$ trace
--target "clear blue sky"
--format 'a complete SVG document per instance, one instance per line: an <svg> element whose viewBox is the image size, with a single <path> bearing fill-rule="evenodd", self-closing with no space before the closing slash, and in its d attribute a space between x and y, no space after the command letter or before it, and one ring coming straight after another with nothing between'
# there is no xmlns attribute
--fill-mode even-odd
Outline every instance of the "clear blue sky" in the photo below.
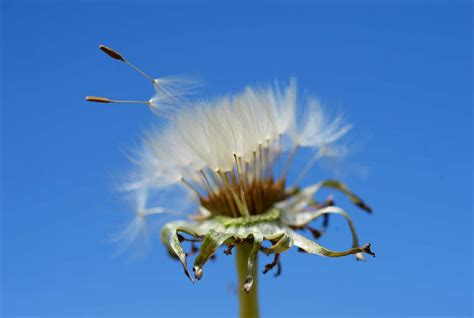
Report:
<svg viewBox="0 0 474 318"><path fill-rule="evenodd" d="M371 241L378 257L358 264L352 258L329 259L292 252L284 254L282 277L261 276L261 306L263 317L386 317L426 316L465 317L472 316L472 5L464 1L392 1L388 3L336 1L333 5L327 2L220 4L211 2L150 4L74 2L70 4L7 1L2 4L2 193L2 279L2 317L222 317L237 314L233 258L219 255L216 262L207 265L204 279L192 286L185 277L178 263L169 258L155 235L148 256L133 260L128 255L116 256L116 247L106 240L129 218L128 205L116 191L116 181L131 167L123 152L137 145L143 130L152 125L153 117L145 108L86 104L84 95L103 95L120 98L148 98L152 92L150 85L125 66L106 57L96 48L101 42L115 48L149 72L158 75L193 74L207 82L201 93L211 96L240 90L245 84L266 83L296 75L302 91L317 94L330 105L345 112L355 127L353 135L359 150L349 161L341 178L375 207L371 217L352 207L343 197L338 200L353 216L362 241ZM350 238L343 222L337 221L324 243L335 248L348 246ZM331 173L322 168L309 178L315 181ZM360 177L359 164L368 168L367 177Z"/></svg>

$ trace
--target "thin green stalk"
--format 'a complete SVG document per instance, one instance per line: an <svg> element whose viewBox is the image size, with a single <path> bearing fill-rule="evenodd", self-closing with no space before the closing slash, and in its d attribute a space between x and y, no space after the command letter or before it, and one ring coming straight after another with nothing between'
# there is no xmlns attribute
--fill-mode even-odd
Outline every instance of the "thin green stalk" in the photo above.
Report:
<svg viewBox="0 0 474 318"><path fill-rule="evenodd" d="M243 287L246 281L247 275L248 260L250 252L252 249L252 245L247 243L245 243L236 245L237 250L236 257L236 262L238 277L239 306L240 318L259 318L258 295L258 290L257 277L258 273L257 268L257 263L255 263L253 277L254 275L253 287L248 293L243 290Z"/></svg>

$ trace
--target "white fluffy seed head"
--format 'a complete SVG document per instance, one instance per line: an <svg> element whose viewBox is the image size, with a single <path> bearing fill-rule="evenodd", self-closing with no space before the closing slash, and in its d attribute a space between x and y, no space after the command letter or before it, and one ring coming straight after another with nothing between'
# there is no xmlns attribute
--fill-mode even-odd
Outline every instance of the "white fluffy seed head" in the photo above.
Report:
<svg viewBox="0 0 474 318"><path fill-rule="evenodd" d="M298 103L296 82L293 78L286 87L282 88L277 84L271 87L261 88L248 87L241 93L231 96L224 96L213 100L187 103L184 110L176 111L169 118L166 126L151 131L145 136L143 146L136 159L138 170L125 188L139 193L164 189L179 184L198 198L204 198L214 191L226 187L226 183L231 182L235 185L244 187L246 182L262 180L278 180L286 177L286 172L275 176L276 166L283 153L290 153L297 147L310 147L320 156L329 155L336 141L348 132L352 126L345 124L340 115L333 120L328 120L318 100L309 98L304 105L307 110L303 116L297 116ZM143 217L157 213L162 213L161 209L147 210L145 202L130 233L134 234ZM155 83L157 94L154 107L160 107L160 99L169 100L174 98L163 91L163 83Z"/></svg>
<svg viewBox="0 0 474 318"><path fill-rule="evenodd" d="M166 128L156 129L146 135L143 148L138 159L139 172L137 178L130 183L127 189L136 189L142 187L151 187L158 188L179 182L183 179L190 180L199 179L194 176L204 170L227 172L235 169L235 157L239 157L244 162L252 162L260 147L269 147L273 157L281 152L288 151L295 145L314 148L315 150L326 149L349 131L351 126L343 123L342 116L337 117L332 121L328 121L318 100L310 98L307 102L307 112L301 117L296 116L297 109L296 82L293 78L284 90L277 84L272 87L262 88L247 87L242 93L231 96L226 96L210 101L201 101L193 104L185 111L174 113ZM280 141L286 137L293 142L281 145Z"/></svg>

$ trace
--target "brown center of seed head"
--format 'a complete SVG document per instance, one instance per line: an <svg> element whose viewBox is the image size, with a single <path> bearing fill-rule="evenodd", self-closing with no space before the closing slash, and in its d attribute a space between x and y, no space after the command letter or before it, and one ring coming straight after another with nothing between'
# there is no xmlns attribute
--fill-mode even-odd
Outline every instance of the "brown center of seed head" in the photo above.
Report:
<svg viewBox="0 0 474 318"><path fill-rule="evenodd" d="M270 178L265 180L256 180L251 182L247 185L242 185L238 183L229 183L225 186L219 187L219 189L209 193L207 197L200 198L201 205L211 212L214 215L223 215L233 217L240 217L239 206L242 202L245 205L250 215L255 215L264 213L276 203L286 198L285 187L285 180L274 181Z"/></svg>

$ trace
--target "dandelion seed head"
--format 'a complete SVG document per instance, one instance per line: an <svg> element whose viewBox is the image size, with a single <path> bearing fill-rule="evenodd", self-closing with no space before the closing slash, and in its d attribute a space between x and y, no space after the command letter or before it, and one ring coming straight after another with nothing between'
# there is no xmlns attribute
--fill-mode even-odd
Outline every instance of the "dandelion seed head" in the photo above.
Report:
<svg viewBox="0 0 474 318"><path fill-rule="evenodd" d="M152 84L155 94L147 101L119 101L103 97L88 96L86 100L103 103L127 103L146 104L156 114L165 118L165 123L145 133L141 147L132 159L136 168L123 188L133 193L136 199L134 220L116 238L130 245L146 231L146 220L154 216L171 212L170 208L151 205L150 195L175 190L180 192L179 201L190 204L197 213L194 217L195 223L179 221L166 224L161 231L161 238L171 254L179 258L187 276L191 278L186 263L186 255L180 244L187 239L177 232L182 231L196 239L189 239L193 244L198 241L213 246L201 249L193 267L196 280L201 278L203 265L221 244L237 244L250 240L254 246L249 257L249 282L242 287L248 292L252 286L254 264L263 239L269 240L274 246L263 250L266 254L275 253L275 260L265 268L265 272L279 264L279 254L294 245L309 253L332 257L338 257L354 254L359 259L363 259L362 253L373 255L369 245L360 248L352 221L346 212L335 206L331 197L324 203L315 202L314 196L323 186L336 189L347 195L354 204L371 213L371 208L343 184L334 180L325 180L302 189L298 184L321 158L342 158L347 152L347 148L338 142L353 128L341 114L333 117L328 116L321 102L317 98L298 99L296 79L291 79L286 86L277 82L269 86L247 87L240 92L211 99L187 100L196 82L183 78L153 78L131 63L116 51L106 47L100 49L114 59L127 64ZM330 214L339 214L345 218L352 234L353 247L343 252L334 252L297 233L298 229L307 229L318 239L323 233L310 227L309 222ZM300 147L311 153L310 157L301 167L293 161ZM296 180L294 185L288 185L289 176Z"/></svg>
<svg viewBox="0 0 474 318"><path fill-rule="evenodd" d="M126 187L127 189L152 191L178 184L193 194L198 205L202 204L213 213L234 214L240 215L239 205L246 205L250 214L263 213L265 208L279 200L284 198L286 175L276 167L290 161L287 155L299 147L311 147L318 158L343 153L338 150L336 142L349 131L350 125L344 123L341 115L332 120L327 118L318 100L310 99L303 101L308 111L302 118L295 115L298 107L296 80L292 79L286 87L278 84L266 87L246 87L242 92L217 98L212 100L201 100L187 105L186 111L176 112L168 118L166 124L146 134L142 148L138 155L136 177ZM270 188L273 194L260 198L250 190L252 186L265 191Z"/></svg>

